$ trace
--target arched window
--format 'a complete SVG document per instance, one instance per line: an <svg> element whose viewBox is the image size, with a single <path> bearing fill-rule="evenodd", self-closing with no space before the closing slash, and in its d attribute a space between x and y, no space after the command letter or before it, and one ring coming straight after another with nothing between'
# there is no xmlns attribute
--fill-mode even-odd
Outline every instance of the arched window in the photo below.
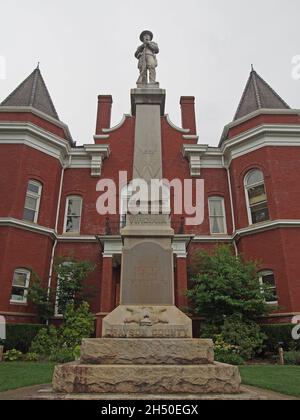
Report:
<svg viewBox="0 0 300 420"><path fill-rule="evenodd" d="M269 220L269 213L264 177L262 171L255 169L249 172L245 177L245 188L249 221L250 224L254 224L267 221Z"/></svg>
<svg viewBox="0 0 300 420"><path fill-rule="evenodd" d="M69 196L68 198L67 196L66 206L64 226L64 233L80 233L81 222L82 208L82 197L78 196Z"/></svg>
<svg viewBox="0 0 300 420"><path fill-rule="evenodd" d="M21 268L17 268L14 273L12 285L11 302L12 303L22 304L27 303L27 299L28 291L30 280L31 273L29 270Z"/></svg>
<svg viewBox="0 0 300 420"><path fill-rule="evenodd" d="M42 192L42 186L40 182L33 180L29 180L26 195L24 210L23 216L23 220L34 223L37 223L38 221L39 212L41 196Z"/></svg>
<svg viewBox="0 0 300 420"><path fill-rule="evenodd" d="M226 234L227 232L226 220L225 209L224 198L222 197L217 196L213 197L209 197L209 212L210 226L210 230L211 234Z"/></svg>
<svg viewBox="0 0 300 420"><path fill-rule="evenodd" d="M265 295L265 299L268 304L274 304L274 305L278 303L278 298L276 284L275 277L273 271L269 270L266 270L259 273L259 279L260 283L263 288L263 292Z"/></svg>

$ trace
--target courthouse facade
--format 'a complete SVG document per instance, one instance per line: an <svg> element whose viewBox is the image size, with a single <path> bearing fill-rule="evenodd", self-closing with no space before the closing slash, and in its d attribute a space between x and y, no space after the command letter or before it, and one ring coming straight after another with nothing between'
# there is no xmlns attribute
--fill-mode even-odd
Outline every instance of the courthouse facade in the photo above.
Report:
<svg viewBox="0 0 300 420"><path fill-rule="evenodd" d="M89 260L97 266L86 283L94 290L90 300L92 311L101 318L110 312L119 304L122 243L120 231L124 223L122 203L127 193L117 193L117 215L99 215L95 205L99 196L96 186L100 179L112 179L118 186L119 172L127 172L129 182L133 173L135 122L135 110L125 116L119 125L111 127L112 96L99 96L94 142L81 146L76 145L66 124L60 120L38 67L0 106L0 313L11 323L37 323L36 312L27 299L27 290L33 280L33 270L42 279L45 287L56 288L57 282L53 267L56 256L73 256L80 260ZM300 224L300 111L291 109L285 102L256 72L252 70L233 121L226 124L218 148L203 144L197 133L194 97L181 97L182 127L175 126L165 112L164 101L161 102L161 126L163 177L169 180L203 179L205 187L205 207L204 222L196 226L186 224L186 214L170 214L175 234L173 243L174 257L175 296L177 307L187 307L185 292L188 286L188 265L196 249L212 250L217 244L228 243L246 258L260 261L260 281L268 285L273 292L269 304L278 304L278 308L269 318L269 322L289 322L293 316L300 313L300 260L299 256Z"/></svg>

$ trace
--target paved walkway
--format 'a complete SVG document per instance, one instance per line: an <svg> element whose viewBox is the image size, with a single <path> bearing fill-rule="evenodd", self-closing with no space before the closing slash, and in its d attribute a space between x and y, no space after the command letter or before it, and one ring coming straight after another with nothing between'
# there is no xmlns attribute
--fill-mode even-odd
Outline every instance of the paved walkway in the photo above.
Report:
<svg viewBox="0 0 300 420"><path fill-rule="evenodd" d="M47 384L45 385L39 385L31 387L23 388L11 391L0 393L0 400L26 400L33 397L38 394L39 391L43 389L47 389L51 388L51 384ZM257 388L249 386L243 386L243 391L249 391L258 394L261 399L272 400L299 400L298 398L292 397L274 392L272 391L264 390Z"/></svg>

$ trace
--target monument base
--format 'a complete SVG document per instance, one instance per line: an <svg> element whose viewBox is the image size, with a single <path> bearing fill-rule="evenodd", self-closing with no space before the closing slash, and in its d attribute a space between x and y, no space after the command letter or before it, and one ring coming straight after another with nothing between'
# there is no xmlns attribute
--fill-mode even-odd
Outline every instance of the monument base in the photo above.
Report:
<svg viewBox="0 0 300 420"><path fill-rule="evenodd" d="M149 339L145 338L115 339L104 338L100 339L84 339L81 348L81 356L80 360L82 364L113 365L192 365L214 364L214 357L213 344L212 340L196 339L165 339L155 338Z"/></svg>
<svg viewBox="0 0 300 420"><path fill-rule="evenodd" d="M183 395L195 395L199 397L205 395L236 395L240 393L241 378L237 367L214 362L213 342L209 340L193 339L140 339L101 338L103 339L84 339L81 350L81 358L79 362L56 366L53 379L53 392L62 395L86 395L145 395Z"/></svg>
<svg viewBox="0 0 300 420"><path fill-rule="evenodd" d="M76 363L56 366L53 381L53 388L54 392L65 393L70 394L75 393L79 394L82 393L86 394L95 393L101 394L110 393L128 393L177 394L181 393L186 394L207 394L211 393L224 394L232 394L239 393L241 381L238 368L233 366L216 363L205 365L91 365Z"/></svg>
<svg viewBox="0 0 300 420"><path fill-rule="evenodd" d="M191 319L176 307L171 305L169 306L143 306L121 305L103 319L102 330L102 336L106 338L192 338L192 323Z"/></svg>

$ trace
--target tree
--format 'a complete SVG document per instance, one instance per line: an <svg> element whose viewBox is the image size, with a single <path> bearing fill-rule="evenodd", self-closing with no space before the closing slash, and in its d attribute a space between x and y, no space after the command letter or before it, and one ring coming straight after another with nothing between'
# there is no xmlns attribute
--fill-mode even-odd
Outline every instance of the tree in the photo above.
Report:
<svg viewBox="0 0 300 420"><path fill-rule="evenodd" d="M90 261L78 261L72 257L59 257L55 263L54 268L58 278L58 283L56 295L59 314L64 314L69 303L73 303L77 307L86 299L87 295L82 292L88 289L85 282L89 274L96 268Z"/></svg>
<svg viewBox="0 0 300 420"><path fill-rule="evenodd" d="M95 267L90 261L78 261L74 258L70 257L59 257L56 261L54 268L58 278L58 286L56 290L52 289L48 289L42 284L44 283L37 274L32 271L32 274L34 279L29 288L28 293L28 301L34 305L38 313L39 318L42 323L49 321L54 315L56 302L59 314L64 315L68 304L71 303L78 307L87 297L87 293L88 288L85 284L85 281L90 272L94 271Z"/></svg>
<svg viewBox="0 0 300 420"><path fill-rule="evenodd" d="M269 313L270 309L265 300L268 291L263 289L259 282L257 273L258 269L258 264L253 261L244 261L241 256L236 257L229 246L218 246L212 255L202 250L196 254L192 265L191 276L192 287L187 293L193 305L194 312L204 317L206 325L214 326L214 333L219 332L226 318L237 315L246 322L256 319Z"/></svg>
<svg viewBox="0 0 300 420"><path fill-rule="evenodd" d="M41 323L46 323L49 319L53 317L54 313L53 293L43 286L42 281L36 273L32 272L33 280L30 287L28 291L28 301L32 303L35 307L38 313L38 316Z"/></svg>

